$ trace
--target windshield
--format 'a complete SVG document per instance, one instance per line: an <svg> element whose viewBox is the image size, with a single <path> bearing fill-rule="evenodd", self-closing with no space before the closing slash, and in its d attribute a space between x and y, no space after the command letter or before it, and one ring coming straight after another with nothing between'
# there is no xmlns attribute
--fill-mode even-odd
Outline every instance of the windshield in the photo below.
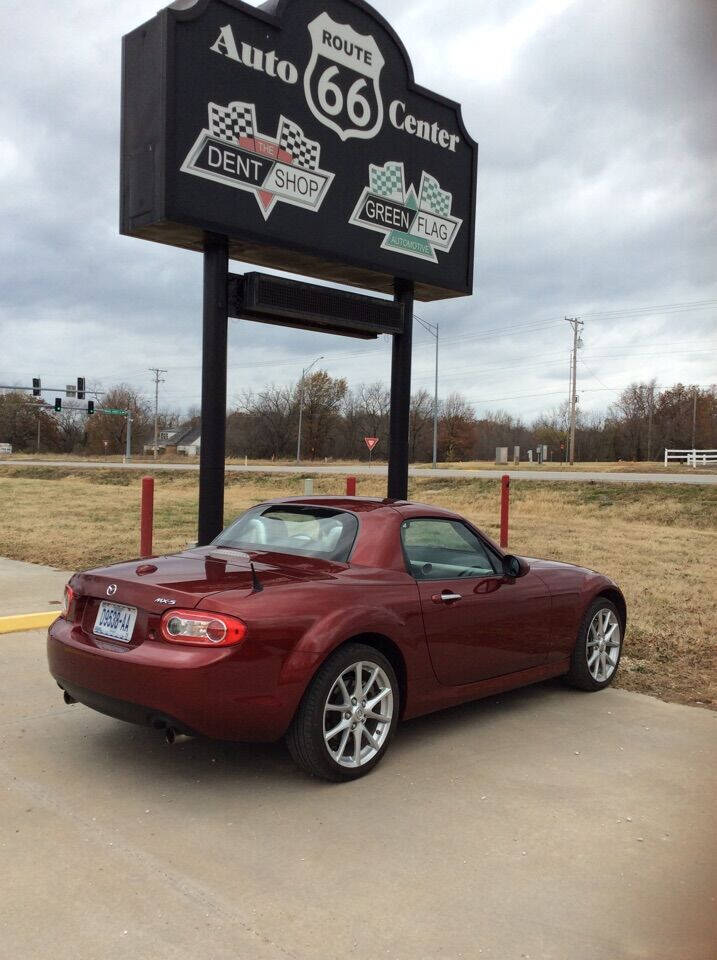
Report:
<svg viewBox="0 0 717 960"><path fill-rule="evenodd" d="M214 542L217 546L246 548L311 556L342 563L347 562L358 528L357 518L351 514L329 508L300 505L282 505L265 508L255 508L248 511L221 533Z"/></svg>

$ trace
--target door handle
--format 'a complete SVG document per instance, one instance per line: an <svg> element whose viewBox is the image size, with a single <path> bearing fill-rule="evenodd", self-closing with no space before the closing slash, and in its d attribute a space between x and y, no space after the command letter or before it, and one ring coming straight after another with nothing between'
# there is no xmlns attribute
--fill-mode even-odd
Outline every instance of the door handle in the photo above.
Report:
<svg viewBox="0 0 717 960"><path fill-rule="evenodd" d="M461 599L462 595L448 591L444 591L439 594L434 594L431 598L432 602L437 603L452 603Z"/></svg>

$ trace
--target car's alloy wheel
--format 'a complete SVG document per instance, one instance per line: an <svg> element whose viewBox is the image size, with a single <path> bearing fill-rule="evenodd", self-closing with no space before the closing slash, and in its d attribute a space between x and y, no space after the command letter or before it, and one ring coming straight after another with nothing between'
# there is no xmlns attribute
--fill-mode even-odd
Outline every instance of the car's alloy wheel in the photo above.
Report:
<svg viewBox="0 0 717 960"><path fill-rule="evenodd" d="M618 668L621 654L623 637L622 623L616 606L605 597L599 597L594 601L586 612L581 624L572 657L570 669L565 678L571 685L581 689L591 691L602 689L612 681Z"/></svg>
<svg viewBox="0 0 717 960"><path fill-rule="evenodd" d="M389 734L393 717L393 692L390 680L380 666L371 660L360 660L340 672L324 704L324 738L328 751L335 762L342 766L357 768L372 760L380 751Z"/></svg>
<svg viewBox="0 0 717 960"><path fill-rule="evenodd" d="M335 781L352 780L370 771L385 753L398 719L399 691L395 673L391 664L381 652L365 644L349 643L338 649L318 670L303 698L287 736L287 742L292 756L299 766L313 775Z"/></svg>
<svg viewBox="0 0 717 960"><path fill-rule="evenodd" d="M602 607L594 615L588 629L586 644L587 665L592 676L598 683L603 683L610 679L617 667L620 655L621 643L621 634L619 621L614 611L606 607Z"/></svg>

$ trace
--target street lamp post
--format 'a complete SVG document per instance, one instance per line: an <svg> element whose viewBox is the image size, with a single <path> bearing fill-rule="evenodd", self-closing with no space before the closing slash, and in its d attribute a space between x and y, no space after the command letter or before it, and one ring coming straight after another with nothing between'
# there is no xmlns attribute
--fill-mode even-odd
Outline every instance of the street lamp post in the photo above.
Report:
<svg viewBox="0 0 717 960"><path fill-rule="evenodd" d="M424 320L417 316L415 318L421 325L435 340L435 367L434 390L433 417L433 438L432 461L432 468L436 470L437 462L438 411L438 362L439 340L439 330L438 323L434 324Z"/></svg>
<svg viewBox="0 0 717 960"><path fill-rule="evenodd" d="M301 456L301 446L302 426L304 387L304 382L306 374L312 369L315 364L324 358L322 355L313 360L309 366L303 369L300 382L299 403L299 411L298 428L297 445L296 462L300 464Z"/></svg>

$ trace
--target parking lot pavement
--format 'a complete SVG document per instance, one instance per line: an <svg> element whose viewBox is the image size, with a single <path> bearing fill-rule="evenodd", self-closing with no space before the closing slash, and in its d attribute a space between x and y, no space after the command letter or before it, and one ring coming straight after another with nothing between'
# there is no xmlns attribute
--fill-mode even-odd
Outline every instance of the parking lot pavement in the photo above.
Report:
<svg viewBox="0 0 717 960"><path fill-rule="evenodd" d="M191 739L168 747L157 733L97 715L80 705L65 706L44 665L44 633L37 631L0 637L3 677L0 712L1 846L6 884L0 903L0 934L4 955L25 960L137 960L225 960L328 960L350 956L415 960L542 958L546 960L709 960L717 939L715 877L717 714L616 690L586 696L552 682L413 721L401 727L386 760L366 779L340 786L310 780L295 770L281 745L236 745Z"/></svg>
<svg viewBox="0 0 717 960"><path fill-rule="evenodd" d="M64 587L72 573L41 565L23 562L0 557L0 616L50 611L55 607L59 610L62 602Z"/></svg>

